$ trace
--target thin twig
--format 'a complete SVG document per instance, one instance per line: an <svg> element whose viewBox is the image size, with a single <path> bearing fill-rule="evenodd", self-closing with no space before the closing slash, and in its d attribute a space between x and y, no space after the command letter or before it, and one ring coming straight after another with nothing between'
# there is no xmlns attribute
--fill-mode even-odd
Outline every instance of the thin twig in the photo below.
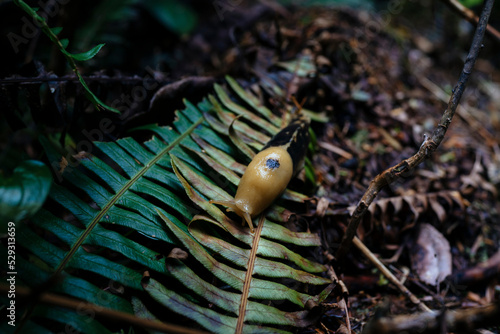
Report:
<svg viewBox="0 0 500 334"><path fill-rule="evenodd" d="M444 3L461 15L461 16L474 25L477 25L479 19L475 13L456 0L442 0ZM500 41L500 32L492 26L488 24L486 28L486 32L492 37L498 41Z"/></svg>
<svg viewBox="0 0 500 334"><path fill-rule="evenodd" d="M430 312L431 310L422 302L406 287L402 284L382 262L365 246L359 238L355 237L354 236L353 243L380 271L388 280L392 283L406 296L415 304L419 307L419 309L425 312Z"/></svg>
<svg viewBox="0 0 500 334"><path fill-rule="evenodd" d="M443 114L441 120L430 138L426 138L415 155L384 171L373 179L354 211L339 248L336 253L336 257L339 261L347 254L360 222L362 218L377 195L382 188L398 179L403 175L407 175L416 167L433 153L441 143L450 125L465 87L477 58L481 47L487 23L495 0L486 0L468 55L465 61L463 70L450 98L447 108Z"/></svg>
<svg viewBox="0 0 500 334"><path fill-rule="evenodd" d="M0 79L0 85L2 86L20 84L24 85L33 84L39 84L49 82L71 82L75 83L80 81L76 75L66 75L64 76L56 76L52 77L50 76L28 77L18 77L4 78ZM172 80L158 80L152 77L148 77L150 78L135 76L119 76L113 77L93 75L91 76L81 76L86 82L113 83L136 84L140 83L149 84L153 83L164 84L172 83Z"/></svg>
<svg viewBox="0 0 500 334"><path fill-rule="evenodd" d="M87 302L51 293L42 293L38 298L40 302L66 308L80 312L84 311L85 314L94 315L113 320L117 322L124 322L142 329L147 329L167 333L197 334L208 333L204 331L187 328L181 326L164 323L157 320L152 320L138 317L132 314L122 312L97 305ZM21 286L16 286L16 298L30 298L33 294L32 289ZM9 288L6 284L0 284L0 292L7 293Z"/></svg>
<svg viewBox="0 0 500 334"><path fill-rule="evenodd" d="M498 142L493 135L488 132L485 128L480 121L475 118L473 113L469 112L468 109L474 111L475 108L468 107L466 108L460 105L457 108L457 113L468 126L473 130L474 134L476 134L489 145L492 146ZM427 78L422 76L417 76L418 82L440 100L444 102L448 101L450 97L444 90Z"/></svg>
<svg viewBox="0 0 500 334"><path fill-rule="evenodd" d="M406 315L391 317L373 318L365 327L362 334L375 334L398 333L417 334L450 332L473 333L475 329L500 325L500 304L498 303L480 307L455 311L447 310L441 312L423 313L412 315Z"/></svg>

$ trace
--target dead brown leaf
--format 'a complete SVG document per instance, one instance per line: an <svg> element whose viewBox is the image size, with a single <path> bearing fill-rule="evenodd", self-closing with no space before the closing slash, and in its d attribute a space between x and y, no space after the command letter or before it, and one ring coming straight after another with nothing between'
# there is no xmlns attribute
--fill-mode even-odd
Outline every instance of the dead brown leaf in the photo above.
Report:
<svg viewBox="0 0 500 334"><path fill-rule="evenodd" d="M417 234L416 239L411 249L411 259L412 267L420 279L427 284L435 286L442 282L452 271L452 259L449 242L434 226L424 223L417 228Z"/></svg>

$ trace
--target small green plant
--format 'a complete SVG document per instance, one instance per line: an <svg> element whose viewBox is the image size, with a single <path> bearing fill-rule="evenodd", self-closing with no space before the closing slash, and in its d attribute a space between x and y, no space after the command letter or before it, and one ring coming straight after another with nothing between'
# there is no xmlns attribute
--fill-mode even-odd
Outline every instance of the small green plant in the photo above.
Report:
<svg viewBox="0 0 500 334"><path fill-rule="evenodd" d="M94 94L93 94L80 73L76 65L76 61L86 61L93 58L105 44L99 44L86 52L74 54L66 50L69 43L68 39L59 39L57 35L62 31L62 27L49 27L46 21L46 19L37 14L37 10L31 7L22 0L14 0L14 3L32 17L33 20L38 23L45 35L59 48L60 52L64 55L75 74L85 90L87 96L97 109L102 109L114 112L119 113L117 109L109 106L104 103Z"/></svg>

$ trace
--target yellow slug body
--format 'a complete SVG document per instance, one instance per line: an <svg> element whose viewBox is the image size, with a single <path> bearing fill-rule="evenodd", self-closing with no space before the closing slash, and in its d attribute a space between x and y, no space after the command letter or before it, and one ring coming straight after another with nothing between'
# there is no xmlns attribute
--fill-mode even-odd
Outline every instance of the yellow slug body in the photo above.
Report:
<svg viewBox="0 0 500 334"><path fill-rule="evenodd" d="M211 200L210 203L217 203L228 207L228 211L233 211L244 219L253 233L253 228L252 219L265 210L286 188L293 175L295 175L303 161L307 147L309 139L308 127L309 123L307 119L300 117L291 122L288 126L275 135L257 155L253 159L250 163L241 179L234 199L229 201L217 201Z"/></svg>

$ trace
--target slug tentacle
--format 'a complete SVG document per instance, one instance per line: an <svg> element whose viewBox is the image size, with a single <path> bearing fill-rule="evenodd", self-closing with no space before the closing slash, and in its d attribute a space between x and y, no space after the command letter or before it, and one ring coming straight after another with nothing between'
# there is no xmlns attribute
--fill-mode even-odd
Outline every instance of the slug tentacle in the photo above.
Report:
<svg viewBox="0 0 500 334"><path fill-rule="evenodd" d="M243 212L242 223L243 226L244 224L245 219L250 229L251 233L255 232L254 231L252 219L249 213L247 212Z"/></svg>
<svg viewBox="0 0 500 334"><path fill-rule="evenodd" d="M248 166L240 181L234 200L226 201L210 200L210 203L220 204L228 207L227 211L233 211L245 220L248 224L253 234L253 227L252 218L257 216L267 208L286 188L289 182L302 166L309 140L309 120L300 114L299 117L294 118L290 124L275 135L253 159Z"/></svg>
<svg viewBox="0 0 500 334"><path fill-rule="evenodd" d="M219 204L227 207L226 211L232 211L234 212L241 217L242 217L242 223L244 226L245 221L246 221L252 233L253 233L254 229L253 228L252 218L249 212L244 210L246 209L244 208L240 208L235 200L234 199L232 200L226 201L210 200L209 203L212 204Z"/></svg>

